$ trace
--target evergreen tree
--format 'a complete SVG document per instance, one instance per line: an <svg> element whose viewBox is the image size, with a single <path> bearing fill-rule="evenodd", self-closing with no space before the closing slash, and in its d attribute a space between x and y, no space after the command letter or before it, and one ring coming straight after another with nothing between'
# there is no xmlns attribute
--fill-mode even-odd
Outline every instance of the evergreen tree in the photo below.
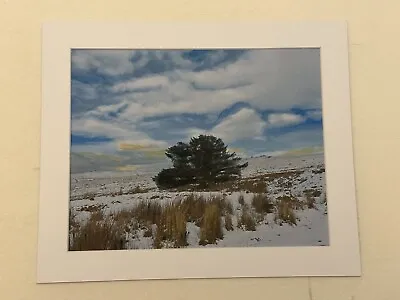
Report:
<svg viewBox="0 0 400 300"><path fill-rule="evenodd" d="M172 161L173 167L169 169L164 169L153 179L159 187L164 188L176 187L188 184L198 184L203 187L207 186L210 183L215 183L239 178L243 168L247 167L248 163L240 164L241 158L237 157L236 153L230 153L227 149L227 147L221 139L211 135L199 135L201 136L191 138L189 143L180 142L166 150L166 156Z"/></svg>

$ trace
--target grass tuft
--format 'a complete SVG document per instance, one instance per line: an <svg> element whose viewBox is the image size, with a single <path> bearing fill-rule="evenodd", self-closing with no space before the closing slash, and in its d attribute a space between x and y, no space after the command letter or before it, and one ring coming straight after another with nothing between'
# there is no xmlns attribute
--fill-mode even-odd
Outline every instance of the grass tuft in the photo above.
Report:
<svg viewBox="0 0 400 300"><path fill-rule="evenodd" d="M296 209L296 207L299 207L296 200L294 198L287 196L282 196L284 197L279 197L277 200L276 210L275 221L282 221L280 222L286 223L290 225L296 225L297 223L297 218L294 209Z"/></svg>
<svg viewBox="0 0 400 300"><path fill-rule="evenodd" d="M217 240L223 238L223 234L221 224L221 210L217 203L208 202L205 210L204 218L200 228L200 238L199 245L203 245L212 244L216 243Z"/></svg>
<svg viewBox="0 0 400 300"><path fill-rule="evenodd" d="M157 224L157 228L154 243L155 248L161 248L166 245L170 245L175 248L180 248L188 245L187 241L187 237L186 224L187 220L186 215L182 209L179 205L172 203L168 203L162 211L161 217Z"/></svg>
<svg viewBox="0 0 400 300"><path fill-rule="evenodd" d="M244 208L242 211L242 213L238 219L238 228L240 228L246 231L256 231L256 222L254 217L249 209L244 207Z"/></svg>
<svg viewBox="0 0 400 300"><path fill-rule="evenodd" d="M95 212L83 226L79 226L79 230L75 230L70 226L70 238L69 251L74 251L106 250L116 250L125 249L126 242L123 236L123 232L119 226L117 226L115 221L110 217L105 218L101 212Z"/></svg>
<svg viewBox="0 0 400 300"><path fill-rule="evenodd" d="M273 211L273 205L270 200L267 196L266 194L254 194L252 200L252 205L254 208L256 213L263 215L264 215Z"/></svg>

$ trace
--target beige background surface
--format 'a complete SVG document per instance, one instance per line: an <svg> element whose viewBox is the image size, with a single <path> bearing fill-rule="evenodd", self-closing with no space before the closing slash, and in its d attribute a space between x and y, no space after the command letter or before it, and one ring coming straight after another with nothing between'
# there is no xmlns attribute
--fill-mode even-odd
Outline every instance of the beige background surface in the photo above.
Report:
<svg viewBox="0 0 400 300"><path fill-rule="evenodd" d="M399 104L399 79L400 55L399 46L400 20L395 0L357 0L301 1L291 0L271 1L267 0L227 1L220 0L194 1L180 0L160 1L143 1L21 0L1 0L0 5L0 88L1 109L0 186L2 204L0 210L0 299L8 299L129 299L254 299L371 300L400 299L400 257L399 220L396 213L400 208L398 196L400 139L398 120ZM351 76L354 141L363 273L362 278L318 278L193 280L39 285L35 285L39 169L40 117L40 81L41 77L40 46L40 26L43 21L54 20L166 21L313 20L346 19L349 23Z"/></svg>

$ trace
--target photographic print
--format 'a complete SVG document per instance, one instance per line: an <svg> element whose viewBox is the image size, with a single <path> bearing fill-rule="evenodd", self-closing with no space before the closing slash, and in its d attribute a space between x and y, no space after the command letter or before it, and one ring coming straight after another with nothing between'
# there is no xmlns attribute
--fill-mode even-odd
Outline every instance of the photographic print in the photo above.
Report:
<svg viewBox="0 0 400 300"><path fill-rule="evenodd" d="M156 24L52 23L43 26L41 155L37 279L39 283L159 279L321 276L361 276L352 142L347 35L347 24L342 22L317 22L312 23L214 24Z"/></svg>
<svg viewBox="0 0 400 300"><path fill-rule="evenodd" d="M71 51L71 131L70 250L101 250L208 247L319 246L329 246L328 215L325 178L320 61L320 49L316 48L279 49L155 50L122 50L84 49Z"/></svg>

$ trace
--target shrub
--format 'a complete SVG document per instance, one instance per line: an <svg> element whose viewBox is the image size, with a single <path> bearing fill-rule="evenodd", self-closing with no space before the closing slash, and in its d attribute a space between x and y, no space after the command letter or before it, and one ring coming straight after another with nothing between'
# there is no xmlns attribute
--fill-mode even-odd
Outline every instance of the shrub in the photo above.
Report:
<svg viewBox="0 0 400 300"><path fill-rule="evenodd" d="M169 169L164 169L157 174L153 179L159 189L163 189L176 188L188 185L192 183L193 183L193 175L183 169L171 168L167 168Z"/></svg>
<svg viewBox="0 0 400 300"><path fill-rule="evenodd" d="M165 153L168 158L172 161L173 167L168 169L164 169L156 175L153 179L159 188L176 188L182 186L193 184L197 184L202 188L207 187L217 182L224 182L241 177L241 171L248 166L248 163L240 164L241 158L234 153L229 153L227 147L221 139L210 135L200 135L197 137L192 137L188 143L180 142L173 146L168 148Z"/></svg>
<svg viewBox="0 0 400 300"><path fill-rule="evenodd" d="M238 227L243 229L247 231L255 231L256 229L256 223L253 216L249 210L250 209L243 209L243 210L238 222Z"/></svg>
<svg viewBox="0 0 400 300"><path fill-rule="evenodd" d="M269 199L266 194L254 194L252 200L252 205L257 213L264 215L265 214L272 212L273 206L273 205Z"/></svg>
<svg viewBox="0 0 400 300"><path fill-rule="evenodd" d="M216 243L217 240L222 238L223 236L221 225L221 219L220 217L221 213L219 208L217 204L213 203L208 203L206 207L204 216L203 221L200 228L200 239L199 244L201 245L212 244Z"/></svg>

